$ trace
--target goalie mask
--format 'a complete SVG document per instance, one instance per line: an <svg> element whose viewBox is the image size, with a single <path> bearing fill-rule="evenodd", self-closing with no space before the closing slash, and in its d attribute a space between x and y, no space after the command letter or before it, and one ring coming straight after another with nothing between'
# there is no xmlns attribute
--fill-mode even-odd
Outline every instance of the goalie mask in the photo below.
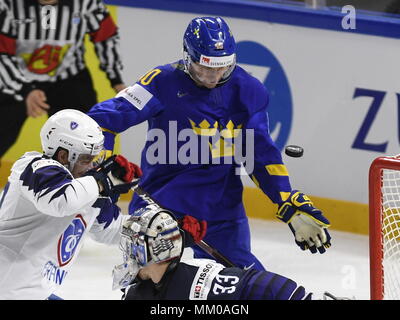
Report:
<svg viewBox="0 0 400 320"><path fill-rule="evenodd" d="M56 113L50 117L43 126L40 132L41 142L44 154L52 158L60 147L68 151L68 158L69 164L68 169L72 170L80 155L84 155L97 156L103 149L104 138L102 131L97 122L84 113L77 110L69 109L65 109Z"/></svg>
<svg viewBox="0 0 400 320"><path fill-rule="evenodd" d="M141 268L151 264L172 261L181 257L184 248L183 241L183 236L176 220L172 213L156 206L149 205L145 208L140 210L137 215L131 216L123 225L122 234L120 242L120 248L123 252L124 260L123 264L115 267L113 273L114 282L113 289L127 286L134 279Z"/></svg>
<svg viewBox="0 0 400 320"><path fill-rule="evenodd" d="M236 44L234 38L226 22L220 17L200 17L192 20L189 24L185 32L183 40L183 50L185 70L195 82L199 83L209 88L214 87L227 81L234 69L236 64L236 54L235 56Z"/></svg>

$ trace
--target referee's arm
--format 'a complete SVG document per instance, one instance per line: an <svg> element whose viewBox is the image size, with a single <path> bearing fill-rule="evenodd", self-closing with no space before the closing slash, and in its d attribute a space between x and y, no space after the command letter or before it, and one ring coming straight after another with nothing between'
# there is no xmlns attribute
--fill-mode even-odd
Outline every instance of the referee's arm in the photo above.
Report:
<svg viewBox="0 0 400 320"><path fill-rule="evenodd" d="M123 82L122 77L122 69L123 67L120 52L118 28L104 4L102 0L95 0L88 13L87 20L88 32L91 40L94 44L96 53L100 61L100 67L106 74L113 88L118 92L126 87Z"/></svg>
<svg viewBox="0 0 400 320"><path fill-rule="evenodd" d="M6 2L1 2L0 5L0 85L1 91L7 94L14 95L19 100L26 96L32 89L30 83L24 75L21 69L19 68L16 57L16 49L17 33L13 17L11 11Z"/></svg>

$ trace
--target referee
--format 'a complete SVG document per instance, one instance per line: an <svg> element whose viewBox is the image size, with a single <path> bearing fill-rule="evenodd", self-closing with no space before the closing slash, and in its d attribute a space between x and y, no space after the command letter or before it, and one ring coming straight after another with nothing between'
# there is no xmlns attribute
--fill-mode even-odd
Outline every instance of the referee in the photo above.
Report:
<svg viewBox="0 0 400 320"><path fill-rule="evenodd" d="M88 33L95 47L96 53L100 61L100 67L106 74L110 84L117 92L125 88L121 77L122 65L119 50L119 40L118 29L106 8L102 0L0 0L0 159L15 142L25 120L29 116L34 118L46 114L51 115L64 108L71 108L86 112L97 103L97 96L93 86L92 80L84 60L84 36Z"/></svg>

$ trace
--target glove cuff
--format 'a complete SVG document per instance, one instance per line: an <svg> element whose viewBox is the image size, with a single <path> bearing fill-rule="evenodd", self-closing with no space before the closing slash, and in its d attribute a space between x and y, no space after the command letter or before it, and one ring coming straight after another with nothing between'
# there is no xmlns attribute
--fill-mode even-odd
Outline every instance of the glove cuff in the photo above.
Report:
<svg viewBox="0 0 400 320"><path fill-rule="evenodd" d="M323 227L327 228L330 226L330 222L325 218L320 210L314 207L312 201L306 195L302 193L297 190L293 190L290 195L286 201L280 204L276 216L281 220L288 224L296 214L301 214L307 216L317 224Z"/></svg>
<svg viewBox="0 0 400 320"><path fill-rule="evenodd" d="M322 215L321 211L315 208L310 198L301 192L297 190L292 190L289 196L286 201L280 204L278 210L277 214L277 218L285 222L285 223L289 223L298 210L304 213L308 213L309 216L312 217L319 214Z"/></svg>
<svg viewBox="0 0 400 320"><path fill-rule="evenodd" d="M278 209L276 216L277 218L286 223L289 223L292 218L295 214L297 210L297 209L292 203L288 202L283 202Z"/></svg>

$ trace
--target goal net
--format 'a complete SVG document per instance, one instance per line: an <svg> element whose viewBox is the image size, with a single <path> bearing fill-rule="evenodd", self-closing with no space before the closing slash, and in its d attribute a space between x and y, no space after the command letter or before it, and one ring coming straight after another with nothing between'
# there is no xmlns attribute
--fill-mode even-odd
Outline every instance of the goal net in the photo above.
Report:
<svg viewBox="0 0 400 320"><path fill-rule="evenodd" d="M369 175L369 179L370 241L370 261L371 299L376 300L400 300L400 157L395 157L382 157L375 159L371 165Z"/></svg>

